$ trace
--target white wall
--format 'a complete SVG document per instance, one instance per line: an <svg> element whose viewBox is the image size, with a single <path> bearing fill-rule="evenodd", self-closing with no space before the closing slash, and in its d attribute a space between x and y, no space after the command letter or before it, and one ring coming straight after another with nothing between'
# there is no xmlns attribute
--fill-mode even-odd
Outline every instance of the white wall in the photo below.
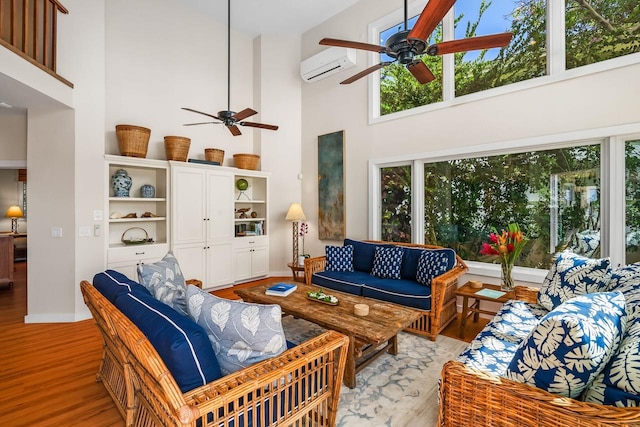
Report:
<svg viewBox="0 0 640 427"><path fill-rule="evenodd" d="M216 115L218 111L227 110L227 26L183 5L178 0L140 0L133 2L125 0L110 0L106 6L106 154L119 154L115 129L116 124L131 124L151 128L151 134L147 158L165 160L164 136L177 135L191 138L189 157L204 159L204 149L210 147L225 150L225 165L232 166L232 154L242 152L253 153L253 131L242 127L243 136L234 137L223 125L182 126L186 123L216 121L205 116L181 110L182 106ZM242 34L231 31L231 111L238 111L253 106L252 53L252 40Z"/></svg>
<svg viewBox="0 0 640 427"><path fill-rule="evenodd" d="M301 82L299 76L300 50L300 36L266 36L262 35L254 40L254 67L256 102L261 113L256 120L280 126L278 131L256 131L256 153L261 153L262 170L271 171L270 186L269 221L270 261L270 270L273 275L289 275L285 264L292 261L292 246L291 223L284 219L290 203L301 201L301 180L297 177L301 171Z"/></svg>
<svg viewBox="0 0 640 427"><path fill-rule="evenodd" d="M15 160L19 160L26 161L27 122L24 110L10 109L2 109L0 112L0 161Z"/></svg>
<svg viewBox="0 0 640 427"><path fill-rule="evenodd" d="M607 71L451 107L370 125L367 116L368 106L367 77L350 85L338 85L340 81L368 66L366 54L359 51L357 67L313 84L304 84L302 91L302 124L303 205L312 212L317 211L317 136L344 128L346 149L346 186L345 199L347 236L354 238L368 238L367 212L369 195L367 191L368 173L367 160L416 154L427 156L432 151L540 136L640 122L637 100L640 93L640 64L611 71ZM302 57L306 58L323 49L318 43L323 36L368 42L366 25L402 5L361 1L341 14L304 34L302 41ZM312 233L306 240L312 254L323 254L325 245L333 242L320 241Z"/></svg>

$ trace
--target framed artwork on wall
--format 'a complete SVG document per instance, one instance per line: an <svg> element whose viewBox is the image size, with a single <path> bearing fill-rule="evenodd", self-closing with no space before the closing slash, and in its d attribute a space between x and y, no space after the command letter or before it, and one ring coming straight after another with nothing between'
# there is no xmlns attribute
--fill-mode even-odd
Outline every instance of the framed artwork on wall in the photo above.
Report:
<svg viewBox="0 0 640 427"><path fill-rule="evenodd" d="M345 236L344 177L344 131L339 131L332 133L318 136L318 220L319 240L343 240Z"/></svg>

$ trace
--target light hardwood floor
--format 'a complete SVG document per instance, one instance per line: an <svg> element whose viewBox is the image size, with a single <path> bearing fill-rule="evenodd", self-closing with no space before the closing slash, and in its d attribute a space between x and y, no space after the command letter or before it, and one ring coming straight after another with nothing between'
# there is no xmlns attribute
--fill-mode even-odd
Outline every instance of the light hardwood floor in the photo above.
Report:
<svg viewBox="0 0 640 427"><path fill-rule="evenodd" d="M16 263L15 281L13 289L0 287L0 426L16 427L23 426L125 426L111 399L102 385L95 380L102 352L102 342L98 331L92 320L70 323L46 324L23 324L26 313L26 262ZM444 331L445 335L457 337L457 321ZM472 325L465 336L467 342L476 334L479 326ZM219 296L236 298L231 289L216 292ZM277 281L285 278L271 278L264 281ZM256 285L255 281L241 286Z"/></svg>

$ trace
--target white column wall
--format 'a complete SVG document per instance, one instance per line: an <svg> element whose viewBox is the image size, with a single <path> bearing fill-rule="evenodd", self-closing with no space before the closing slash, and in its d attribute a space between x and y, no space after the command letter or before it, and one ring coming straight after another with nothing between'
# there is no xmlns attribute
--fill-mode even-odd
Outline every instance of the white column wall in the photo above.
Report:
<svg viewBox="0 0 640 427"><path fill-rule="evenodd" d="M299 76L300 50L300 37L296 35L264 35L254 39L254 69L256 109L260 112L256 120L280 126L278 131L256 130L256 152L261 154L262 169L271 172L270 183L269 217L270 269L272 275L289 275L286 265L292 258L292 242L291 223L284 219L290 203L302 201L301 182L298 176L301 172L301 80ZM312 213L303 205L306 215Z"/></svg>

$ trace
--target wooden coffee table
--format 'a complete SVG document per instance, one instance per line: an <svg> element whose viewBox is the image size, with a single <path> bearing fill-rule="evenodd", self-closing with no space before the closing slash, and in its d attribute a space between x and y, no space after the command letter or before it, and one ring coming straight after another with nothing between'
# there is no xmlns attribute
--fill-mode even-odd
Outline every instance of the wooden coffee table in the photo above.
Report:
<svg viewBox="0 0 640 427"><path fill-rule="evenodd" d="M339 298L339 304L334 306L307 299L306 291L317 291L319 287L298 283L296 291L286 297L265 295L265 290L274 284L266 284L234 290L244 301L265 304L279 304L284 313L310 321L322 327L340 332L350 337L343 383L350 388L354 388L356 383L355 377L357 373L386 350L393 355L398 354L397 341L397 334L422 316L420 311L395 304L330 290L324 291ZM370 313L365 316L354 315L354 304L368 304Z"/></svg>

